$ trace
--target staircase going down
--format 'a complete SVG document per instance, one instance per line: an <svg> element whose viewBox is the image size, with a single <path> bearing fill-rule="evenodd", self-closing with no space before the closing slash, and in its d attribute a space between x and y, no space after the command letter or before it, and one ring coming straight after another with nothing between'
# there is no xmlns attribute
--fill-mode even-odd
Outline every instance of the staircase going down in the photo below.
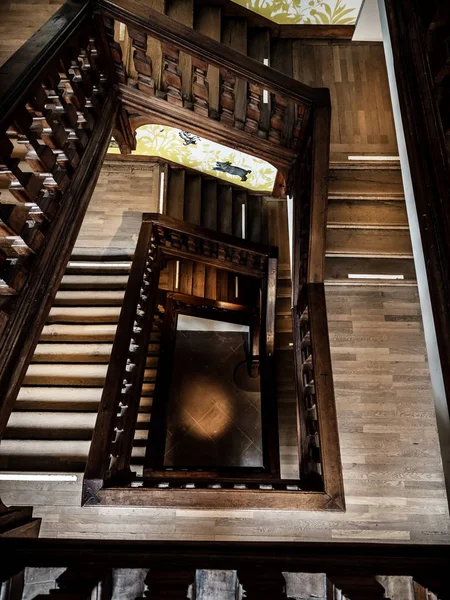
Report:
<svg viewBox="0 0 450 600"><path fill-rule="evenodd" d="M6 470L83 472L104 382L113 341L133 256L133 248L89 248L76 246L68 266L26 376L0 448L0 469ZM280 221L279 212L286 211L286 202L249 191L183 168L165 165L165 182L166 214L241 237L243 232L251 241L280 245L280 234L275 224ZM170 261L161 273L160 288L233 302L237 300L236 294L252 292L245 277L239 276L237 285L233 275L202 265L194 265L189 261L180 261L177 277L175 261ZM144 454L159 351L158 333L154 331L149 348L147 366L133 453L135 471L139 471ZM277 348L292 351L292 326L290 312L290 282L289 263L280 262L277 305ZM279 394L288 396L293 390L291 376L285 375L279 383ZM107 198L107 190L102 183L101 192ZM291 360L289 371L294 368Z"/></svg>

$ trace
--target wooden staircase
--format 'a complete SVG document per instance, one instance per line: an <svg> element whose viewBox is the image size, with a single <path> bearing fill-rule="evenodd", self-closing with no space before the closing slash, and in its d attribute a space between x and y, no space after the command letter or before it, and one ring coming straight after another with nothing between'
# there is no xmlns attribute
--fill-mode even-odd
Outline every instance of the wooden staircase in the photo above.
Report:
<svg viewBox="0 0 450 600"><path fill-rule="evenodd" d="M83 472L98 408L133 255L133 249L101 249L75 248L28 370L0 448L0 469ZM241 237L244 229L247 239L256 242L268 243L274 227L269 227L269 219L275 219L278 203L285 208L285 201L272 201L267 197L179 167L164 165L166 188L164 192L167 215ZM236 287L235 276L223 271L181 260L177 271L175 261L170 261L161 274L160 288L231 302L239 301L239 294L249 293L249 283L245 276L240 276ZM147 366L133 453L138 473L144 455L159 349L158 334L154 331L148 353ZM283 264L279 273L276 326L278 350L292 350L292 330L289 265ZM293 391L293 363L290 359L288 372L279 385L279 396L289 396Z"/></svg>
<svg viewBox="0 0 450 600"><path fill-rule="evenodd" d="M330 164L330 176L326 253L326 281L330 284L344 284L414 285L416 281L412 250L400 169L398 164L387 163L349 162ZM369 275L370 279L357 276Z"/></svg>

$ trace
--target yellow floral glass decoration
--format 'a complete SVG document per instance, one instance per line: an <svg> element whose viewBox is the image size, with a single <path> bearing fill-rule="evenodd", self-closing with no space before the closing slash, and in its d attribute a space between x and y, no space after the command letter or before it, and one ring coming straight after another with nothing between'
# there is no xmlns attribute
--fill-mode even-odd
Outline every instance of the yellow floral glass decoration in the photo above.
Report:
<svg viewBox="0 0 450 600"><path fill-rule="evenodd" d="M348 25L354 25L356 21L363 0L244 0L233 0L234 2L279 24L283 24Z"/></svg>
<svg viewBox="0 0 450 600"><path fill-rule="evenodd" d="M277 169L268 162L251 156L247 154L208 140L179 129L161 125L143 125L136 130L137 142L136 150L132 154L140 155L157 156L201 172L241 186L254 191L272 192L275 180ZM120 153L116 143L112 143L109 148L108 153Z"/></svg>

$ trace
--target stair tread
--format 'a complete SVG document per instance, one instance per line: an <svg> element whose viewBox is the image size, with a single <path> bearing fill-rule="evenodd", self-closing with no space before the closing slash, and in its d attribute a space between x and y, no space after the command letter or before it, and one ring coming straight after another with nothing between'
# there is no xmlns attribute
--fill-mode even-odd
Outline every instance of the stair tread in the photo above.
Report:
<svg viewBox="0 0 450 600"><path fill-rule="evenodd" d="M47 321L47 323L76 323L80 322L109 323L117 323L121 311L121 307L93 307L89 306L85 307L58 307L60 306L51 308Z"/></svg>
<svg viewBox="0 0 450 600"><path fill-rule="evenodd" d="M59 290L56 295L53 306L105 306L122 306L125 291L120 290L101 290L97 291L93 290L79 290L69 291Z"/></svg>

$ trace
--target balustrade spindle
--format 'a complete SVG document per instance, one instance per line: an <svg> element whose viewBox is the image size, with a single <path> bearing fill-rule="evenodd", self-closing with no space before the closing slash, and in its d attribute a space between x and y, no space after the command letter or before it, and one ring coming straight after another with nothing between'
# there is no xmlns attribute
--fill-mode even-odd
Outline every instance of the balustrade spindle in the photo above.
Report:
<svg viewBox="0 0 450 600"><path fill-rule="evenodd" d="M259 130L261 114L262 91L260 85L249 84L249 95L247 107L247 118L245 124L245 131L252 134L257 135Z"/></svg>
<svg viewBox="0 0 450 600"><path fill-rule="evenodd" d="M220 107L220 118L224 125L234 127L235 123L235 91L236 77L225 70L221 68L220 72L221 84Z"/></svg>
<svg viewBox="0 0 450 600"><path fill-rule="evenodd" d="M134 49L133 56L134 66L136 70L138 77L137 85L138 89L150 95L155 95L155 82L152 76L153 75L152 62L147 53L147 35L135 28L129 27L128 32Z"/></svg>
<svg viewBox="0 0 450 600"><path fill-rule="evenodd" d="M163 56L163 64L164 64L162 80L163 88L167 95L167 101L178 106L183 106L183 102L181 90L182 84L181 78L182 74L179 63L180 59L180 51L175 47L166 43L162 43L161 48Z"/></svg>
<svg viewBox="0 0 450 600"><path fill-rule="evenodd" d="M192 63L193 69L193 73L192 92L194 100L194 112L195 112L204 117L209 117L209 88L207 80L206 80L208 68L208 64L204 61L193 59Z"/></svg>

